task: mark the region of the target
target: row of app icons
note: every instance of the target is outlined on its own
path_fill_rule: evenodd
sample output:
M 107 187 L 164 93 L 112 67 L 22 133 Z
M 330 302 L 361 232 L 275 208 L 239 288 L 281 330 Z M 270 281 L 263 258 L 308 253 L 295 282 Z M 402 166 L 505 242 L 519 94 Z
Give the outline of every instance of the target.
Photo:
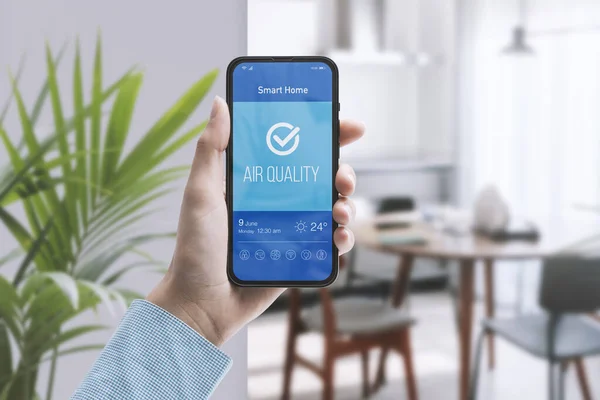
M 309 260 L 314 256 L 310 250 L 303 250 L 300 253 L 300 257 L 305 261 Z M 327 252 L 322 249 L 316 251 L 315 258 L 321 261 L 327 259 Z M 276 249 L 271 251 L 269 255 L 271 259 L 276 261 L 280 259 L 282 255 L 280 250 Z M 244 249 L 240 251 L 239 258 L 244 261 L 250 259 L 251 255 L 250 251 Z M 254 252 L 255 259 L 259 260 L 263 260 L 266 258 L 266 254 L 264 250 L 260 249 Z M 291 261 L 295 259 L 297 255 L 296 251 L 290 249 L 285 252 L 285 258 Z

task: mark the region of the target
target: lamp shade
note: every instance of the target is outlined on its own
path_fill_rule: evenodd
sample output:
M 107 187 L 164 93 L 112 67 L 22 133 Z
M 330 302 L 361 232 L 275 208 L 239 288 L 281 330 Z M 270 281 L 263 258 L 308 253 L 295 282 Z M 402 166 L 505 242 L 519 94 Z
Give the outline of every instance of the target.
M 526 31 L 523 26 L 516 26 L 511 32 L 511 42 L 501 51 L 505 54 L 512 55 L 533 55 L 535 50 L 526 43 Z

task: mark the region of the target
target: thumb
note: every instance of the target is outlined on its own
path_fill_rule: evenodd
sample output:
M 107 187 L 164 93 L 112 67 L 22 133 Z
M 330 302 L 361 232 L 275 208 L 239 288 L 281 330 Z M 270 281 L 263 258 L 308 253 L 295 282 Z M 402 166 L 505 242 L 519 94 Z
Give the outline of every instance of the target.
M 200 201 L 217 196 L 221 199 L 223 198 L 223 187 L 224 169 L 223 154 L 228 144 L 230 133 L 230 118 L 226 102 L 221 97 L 216 96 L 213 102 L 209 121 L 204 131 L 198 140 L 194 157 L 186 189 L 186 194 L 192 196 L 195 201 Z

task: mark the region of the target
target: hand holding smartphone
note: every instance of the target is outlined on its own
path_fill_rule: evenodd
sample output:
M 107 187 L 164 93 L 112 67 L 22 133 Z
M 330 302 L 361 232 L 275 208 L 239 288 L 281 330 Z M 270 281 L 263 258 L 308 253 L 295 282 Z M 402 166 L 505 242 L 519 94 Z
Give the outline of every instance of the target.
M 337 225 L 333 217 L 333 206 L 339 197 L 334 183 L 339 161 L 338 72 L 334 62 L 324 57 L 242 57 L 232 61 L 227 70 L 227 99 L 231 115 L 231 133 L 227 150 L 227 198 L 229 218 L 228 275 L 231 281 L 240 286 L 317 287 L 330 285 L 338 275 L 338 253 L 333 237 Z

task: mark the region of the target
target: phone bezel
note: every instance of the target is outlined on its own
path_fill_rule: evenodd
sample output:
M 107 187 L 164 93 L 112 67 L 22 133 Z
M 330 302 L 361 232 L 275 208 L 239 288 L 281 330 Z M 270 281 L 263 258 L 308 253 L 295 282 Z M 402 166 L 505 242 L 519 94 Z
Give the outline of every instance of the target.
M 228 213 L 228 240 L 227 273 L 230 281 L 239 286 L 264 287 L 325 287 L 331 285 L 337 278 L 339 271 L 339 255 L 338 250 L 333 241 L 333 234 L 339 225 L 332 217 L 332 262 L 331 275 L 323 281 L 274 281 L 270 280 L 264 281 L 250 281 L 239 279 L 235 274 L 233 268 L 233 183 L 232 176 L 233 158 L 233 72 L 240 63 L 283 62 L 321 62 L 327 64 L 331 70 L 332 74 L 332 166 L 332 209 L 339 196 L 335 186 L 335 177 L 339 167 L 339 94 L 338 90 L 339 82 L 339 75 L 337 66 L 331 59 L 321 56 L 259 57 L 245 56 L 234 59 L 228 66 L 226 80 L 226 100 L 229 107 L 231 126 L 229 142 L 226 151 L 226 198 Z

